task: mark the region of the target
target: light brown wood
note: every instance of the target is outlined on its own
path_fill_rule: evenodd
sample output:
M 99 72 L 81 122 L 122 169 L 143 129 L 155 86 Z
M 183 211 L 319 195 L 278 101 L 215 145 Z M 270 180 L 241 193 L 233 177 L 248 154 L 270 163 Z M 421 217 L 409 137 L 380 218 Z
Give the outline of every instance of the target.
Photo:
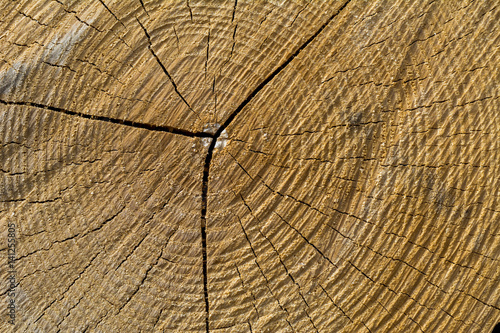
M 500 6 L 494 1 L 140 1 L 0 1 L 0 174 L 1 332 L 490 332 L 500 319 L 500 225 L 499 84 Z M 7 260 L 12 233 L 16 241 L 14 263 Z M 15 326 L 6 306 L 15 302 Z

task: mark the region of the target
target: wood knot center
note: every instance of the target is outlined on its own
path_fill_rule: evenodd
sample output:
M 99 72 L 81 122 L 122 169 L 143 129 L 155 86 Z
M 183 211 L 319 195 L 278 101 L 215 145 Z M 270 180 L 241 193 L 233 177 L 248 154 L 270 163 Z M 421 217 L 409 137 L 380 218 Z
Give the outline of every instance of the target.
M 227 132 L 224 128 L 220 133 L 220 135 L 214 140 L 217 140 L 214 147 L 216 149 L 220 149 L 224 148 L 227 144 L 228 138 L 228 134 Z M 209 123 L 204 126 L 203 131 L 203 132 L 211 134 L 211 135 L 215 135 L 221 126 L 220 124 L 216 123 Z M 209 147 L 211 142 L 212 138 L 203 138 L 202 141 L 204 147 Z

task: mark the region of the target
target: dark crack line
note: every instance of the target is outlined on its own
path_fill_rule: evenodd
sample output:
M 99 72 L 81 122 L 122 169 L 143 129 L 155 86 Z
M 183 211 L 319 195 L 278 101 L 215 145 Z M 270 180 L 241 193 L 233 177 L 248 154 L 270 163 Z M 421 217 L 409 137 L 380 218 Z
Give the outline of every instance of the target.
M 348 4 L 352 0 L 348 0 L 305 42 L 290 56 L 277 68 L 262 81 L 247 97 L 229 116 L 226 120 L 217 130 L 214 135 L 207 135 L 212 138 L 207 153 L 204 165 L 202 184 L 201 223 L 202 250 L 203 260 L 203 271 L 204 293 L 206 312 L 206 332 L 209 332 L 209 315 L 210 311 L 208 293 L 207 251 L 206 228 L 207 198 L 208 190 L 209 172 L 213 154 L 217 140 L 225 129 L 229 126 L 236 117 L 261 90 L 289 65 L 327 26 Z M 146 34 L 148 33 L 139 21 Z M 151 52 L 153 52 L 152 48 L 150 47 Z
M 217 131 L 214 136 L 214 140 L 215 142 L 222 132 L 222 131 L 226 129 L 234 119 L 249 102 L 271 81 L 297 57 L 301 51 L 309 45 L 326 27 L 347 5 L 351 0 L 349 0 L 340 7 L 338 11 L 334 14 L 320 27 L 318 31 L 314 34 L 304 43 L 288 58 L 276 69 L 263 80 L 234 111 L 230 115 L 224 123 Z M 215 146 L 215 143 L 212 145 Z
M 237 4 L 237 0 L 235 0 L 233 9 L 231 22 L 232 22 L 233 24 L 235 15 Z
M 148 17 L 148 18 L 150 17 L 148 11 L 147 11 L 143 2 L 143 0 L 139 0 L 141 5 L 141 6 Z
M 148 48 L 155 59 L 162 69 L 164 73 L 168 78 L 172 85 L 176 93 L 181 99 L 189 109 L 191 111 L 196 114 L 199 119 L 201 120 L 201 119 L 198 113 L 194 111 L 194 110 L 180 92 L 175 82 L 170 74 L 155 52 L 152 46 L 152 42 L 151 37 L 142 23 L 136 18 L 139 25 L 140 25 L 144 32 L 148 40 Z
M 105 8 L 116 20 L 117 21 L 125 28 L 126 28 L 122 21 L 114 14 L 104 2 L 103 0 L 99 0 L 99 1 Z
M 208 64 L 209 60 L 210 42 L 210 35 L 211 31 L 210 29 L 208 30 L 207 41 L 206 55 L 205 66 L 205 81 L 207 78 Z M 215 77 L 214 75 L 214 79 L 215 81 Z
M 203 272 L 204 292 L 204 296 L 206 313 L 205 320 L 206 328 L 206 332 L 209 332 L 209 310 L 208 287 L 208 277 L 207 266 L 206 235 L 206 199 L 205 202 L 205 213 L 202 212 L 202 223 L 201 230 L 202 244 L 203 266 Z M 203 210 L 203 203 L 202 208 Z
M 186 6 L 187 6 L 189 10 L 190 16 L 191 21 L 193 21 L 193 15 L 192 10 L 189 3 L 189 0 L 186 0 Z
M 32 102 L 20 101 L 10 101 L 0 100 L 0 104 L 9 105 L 29 106 L 43 109 L 65 114 L 71 116 L 76 116 L 81 118 L 100 121 L 132 127 L 150 130 L 160 132 L 166 132 L 191 137 L 202 137 L 209 138 L 213 136 L 212 134 L 203 132 L 193 132 L 186 130 L 169 126 L 164 126 L 138 122 L 120 119 L 94 115 L 77 112 L 57 107 Z

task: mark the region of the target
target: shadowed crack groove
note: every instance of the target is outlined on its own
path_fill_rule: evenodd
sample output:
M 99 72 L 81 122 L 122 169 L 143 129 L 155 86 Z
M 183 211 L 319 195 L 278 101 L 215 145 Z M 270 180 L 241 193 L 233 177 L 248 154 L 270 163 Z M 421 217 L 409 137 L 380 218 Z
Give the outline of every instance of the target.
M 139 0 L 141 4 L 141 6 L 148 17 L 149 19 L 149 14 L 145 7 L 144 2 L 143 4 L 143 0 Z
M 104 2 L 103 0 L 99 0 L 99 1 L 112 16 L 125 28 L 126 28 L 122 21 L 114 14 Z
M 186 6 L 187 6 L 189 10 L 190 16 L 191 21 L 193 21 L 193 15 L 192 10 L 189 4 L 189 0 L 186 0 Z
M 191 137 L 202 137 L 209 138 L 213 136 L 212 134 L 203 132 L 193 132 L 186 130 L 169 126 L 165 126 L 143 123 L 120 119 L 101 116 L 92 115 L 68 110 L 48 105 L 30 102 L 20 101 L 10 101 L 0 100 L 0 104 L 9 105 L 29 106 L 43 109 L 61 113 L 71 116 L 75 116 L 88 119 L 107 122 L 131 127 L 144 129 L 161 132 L 166 132 Z
M 150 36 L 143 24 L 136 18 L 137 21 L 143 30 L 147 38 L 149 43 L 148 48 L 155 59 L 162 69 L 164 73 L 168 78 L 172 85 L 176 93 L 187 106 L 188 106 L 189 110 L 196 114 L 199 119 L 201 120 L 201 119 L 198 113 L 194 111 L 194 110 L 179 91 L 177 85 L 168 71 L 154 51 L 152 45 L 151 37 Z
M 235 0 L 233 9 L 231 22 L 232 22 L 233 24 L 235 15 L 237 4 L 237 0 Z
M 349 3 L 352 0 L 347 0 L 319 29 L 276 69 L 263 80 L 228 117 L 224 123 L 220 126 L 213 136 L 209 135 L 212 139 L 207 152 L 204 165 L 202 185 L 201 223 L 202 250 L 203 260 L 203 269 L 204 295 L 206 310 L 206 332 L 209 332 L 209 314 L 208 285 L 207 260 L 206 221 L 209 172 L 213 154 L 217 140 L 223 132 L 250 101 L 271 81 L 295 59 L 303 49 L 307 47 L 326 27 Z

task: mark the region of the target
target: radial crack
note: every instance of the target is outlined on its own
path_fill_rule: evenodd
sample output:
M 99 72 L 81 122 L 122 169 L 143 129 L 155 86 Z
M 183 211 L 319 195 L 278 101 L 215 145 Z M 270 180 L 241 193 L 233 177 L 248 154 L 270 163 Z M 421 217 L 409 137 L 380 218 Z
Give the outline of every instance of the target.
M 277 68 L 262 81 L 248 96 L 229 116 L 224 123 L 218 130 L 214 137 L 215 141 L 220 135 L 241 111 L 260 91 L 282 71 L 299 55 L 301 51 L 309 45 L 327 26 L 347 5 L 351 0 L 348 0 L 340 7 L 338 11 L 334 14 L 320 27 L 318 31 L 314 34 L 304 43 L 289 57 Z
M 187 6 L 189 10 L 190 16 L 191 21 L 193 21 L 193 15 L 192 10 L 189 3 L 189 0 L 186 0 L 186 6 Z
M 148 17 L 150 17 L 148 11 L 147 11 L 145 6 L 143 2 L 143 0 L 139 0 L 141 5 L 141 6 Z
M 29 106 L 61 113 L 71 116 L 75 116 L 88 119 L 112 123 L 131 127 L 144 129 L 161 132 L 166 132 L 191 137 L 212 137 L 212 134 L 203 132 L 193 132 L 186 130 L 169 126 L 151 124 L 132 121 L 109 117 L 92 115 L 73 111 L 61 108 L 43 104 L 24 101 L 8 101 L 0 99 L 0 104 L 9 105 Z
M 235 0 L 233 9 L 231 22 L 234 22 L 234 20 L 237 4 L 237 0 Z
M 196 114 L 199 119 L 201 120 L 201 119 L 198 113 L 194 111 L 194 110 L 180 92 L 175 82 L 172 77 L 158 57 L 155 52 L 152 46 L 152 43 L 151 38 L 149 34 L 143 24 L 137 19 L 138 24 L 140 25 L 144 32 L 147 38 L 149 43 L 148 48 L 155 59 L 162 69 L 165 75 L 167 76 L 171 83 L 176 93 L 187 106 L 188 106 L 189 110 Z
M 201 227 L 203 266 L 204 293 L 206 312 L 206 332 L 209 332 L 209 314 L 208 283 L 207 260 L 206 220 L 209 173 L 213 152 L 216 146 L 217 140 L 225 129 L 229 126 L 236 117 L 255 96 L 271 81 L 280 73 L 298 56 L 300 52 L 308 46 L 326 27 L 347 5 L 352 0 L 348 0 L 305 42 L 277 68 L 266 77 L 247 97 L 229 116 L 223 124 L 218 129 L 212 137 L 205 160 L 202 180 Z M 143 25 L 139 22 L 147 36 L 150 44 L 149 48 L 160 64 L 169 78 L 170 76 L 152 50 L 150 37 Z
M 125 28 L 126 28 L 122 21 L 114 14 L 104 2 L 103 0 L 99 0 L 99 1 L 112 16 Z

